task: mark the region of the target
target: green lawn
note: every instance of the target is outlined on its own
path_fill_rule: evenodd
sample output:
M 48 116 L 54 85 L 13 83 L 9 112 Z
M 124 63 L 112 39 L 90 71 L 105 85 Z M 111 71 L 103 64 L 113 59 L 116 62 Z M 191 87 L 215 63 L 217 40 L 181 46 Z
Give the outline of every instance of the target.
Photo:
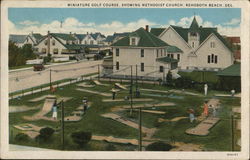
M 18 69 L 25 68 L 33 67 L 33 64 L 24 64 L 26 65 L 17 66 L 9 67 L 10 70 Z
M 207 71 L 194 71 L 190 72 L 179 72 L 177 73 L 184 77 L 190 78 L 192 80 L 199 82 L 207 82 L 214 83 L 218 82 L 218 78 L 217 74 L 216 76 L 217 72 Z
M 221 121 L 212 128 L 211 133 L 207 136 L 194 136 L 185 134 L 185 130 L 198 124 L 195 123 L 190 123 L 188 118 L 175 122 L 164 122 L 160 124 L 156 123 L 157 119 L 160 118 L 169 119 L 180 116 L 188 116 L 187 111 L 188 108 L 193 108 L 196 112 L 196 116 L 200 115 L 202 110 L 200 107 L 206 99 L 212 98 L 214 92 L 210 92 L 209 97 L 199 96 L 190 96 L 182 94 L 169 93 L 165 94 L 153 92 L 150 94 L 157 95 L 165 95 L 165 97 L 144 95 L 149 91 L 142 91 L 142 98 L 153 98 L 155 102 L 146 102 L 148 103 L 171 102 L 175 103 L 175 106 L 159 107 L 155 109 L 151 108 L 146 109 L 164 111 L 167 113 L 163 115 L 157 115 L 149 113 L 142 113 L 142 122 L 145 127 L 152 128 L 157 127 L 158 129 L 154 136 L 155 138 L 159 138 L 165 141 L 178 141 L 188 143 L 200 144 L 204 146 L 204 150 L 219 151 L 231 151 L 231 126 L 230 115 L 232 106 L 240 106 L 240 99 L 228 97 L 220 98 L 222 108 L 219 112 L 219 114 Z M 119 105 L 129 105 L 129 102 L 119 102 L 105 103 L 100 100 L 107 99 L 112 97 L 102 97 L 98 95 L 77 91 L 76 88 L 82 88 L 72 84 L 58 89 L 54 95 L 64 97 L 73 97 L 73 99 L 65 102 L 65 116 L 68 116 L 76 108 L 80 106 L 83 97 L 88 97 L 88 99 L 92 104 L 80 122 L 65 122 L 66 150 L 81 150 L 72 141 L 70 137 L 71 133 L 79 130 L 90 131 L 94 135 L 98 135 L 111 136 L 123 138 L 138 138 L 138 131 L 135 129 L 115 121 L 114 120 L 101 117 L 101 114 L 110 112 L 112 107 Z M 12 127 L 15 124 L 19 124 L 29 122 L 21 117 L 27 115 L 32 115 L 38 111 L 38 110 L 29 111 L 9 114 L 10 126 L 13 131 L 13 138 L 18 131 Z M 35 103 L 28 102 L 28 100 L 37 97 L 48 94 L 48 90 L 43 92 L 22 97 L 20 100 L 16 99 L 10 100 L 10 105 L 19 105 L 34 106 L 43 104 L 43 100 Z M 38 144 L 33 140 L 22 145 L 38 146 L 48 148 L 60 149 L 60 134 L 56 133 L 53 140 L 48 144 Z M 92 142 L 82 150 L 105 150 L 108 144 L 107 142 L 97 141 L 90 141 Z M 60 122 L 51 122 L 43 120 L 38 120 L 31 123 L 40 126 L 49 126 L 55 128 L 60 128 Z M 115 82 L 113 82 L 108 86 L 97 86 L 86 89 L 110 93 L 110 91 L 113 87 Z M 169 90 L 171 88 L 152 84 L 139 84 L 139 88 L 145 88 L 165 90 Z M 137 146 L 113 144 L 117 150 L 135 150 Z M 117 113 L 126 117 L 134 121 L 137 121 L 137 113 L 135 110 L 132 117 L 129 116 L 129 111 L 121 111 Z M 117 98 L 122 98 L 129 95 L 128 90 L 124 90 L 117 94 Z M 183 99 L 166 97 L 170 94 Z M 140 104 L 144 102 L 137 102 L 133 104 Z M 11 143 L 18 143 L 12 140 L 11 140 Z M 109 84 L 109 82 L 101 82 L 105 83 Z M 122 83 L 127 85 L 130 83 Z M 51 116 L 50 112 L 47 116 Z M 188 90 L 194 92 L 196 91 Z

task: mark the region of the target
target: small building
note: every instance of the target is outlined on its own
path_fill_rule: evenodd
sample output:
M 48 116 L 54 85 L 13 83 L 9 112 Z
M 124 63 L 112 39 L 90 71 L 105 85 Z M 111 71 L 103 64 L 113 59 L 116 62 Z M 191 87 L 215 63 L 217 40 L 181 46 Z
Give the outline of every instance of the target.
M 227 90 L 229 91 L 233 89 L 237 91 L 240 91 L 241 89 L 241 65 L 240 63 L 236 63 L 222 70 L 217 73 L 217 76 L 219 76 L 219 81 L 221 89 Z
M 172 54 L 178 54 L 174 52 L 173 46 L 168 45 L 168 44 L 157 37 L 148 31 L 148 27 L 145 28 L 147 29 L 141 28 L 116 41 L 111 46 L 113 53 L 113 76 L 122 76 L 126 77 L 131 75 L 131 69 L 133 77 L 136 75 L 142 78 L 155 79 L 160 79 L 158 78 L 164 79 L 169 70 L 172 71 L 177 69 L 178 60 L 168 57 L 168 50 L 172 50 Z M 180 48 L 176 51 L 180 53 Z
M 15 43 L 18 47 L 22 47 L 25 43 L 27 36 L 28 35 L 18 35 L 10 34 L 9 37 L 9 41 L 11 41 Z

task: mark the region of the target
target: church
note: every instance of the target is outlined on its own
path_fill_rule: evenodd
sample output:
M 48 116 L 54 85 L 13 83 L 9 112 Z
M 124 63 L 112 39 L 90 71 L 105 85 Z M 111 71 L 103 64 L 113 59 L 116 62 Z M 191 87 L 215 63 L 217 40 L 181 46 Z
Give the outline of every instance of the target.
M 171 25 L 167 28 L 151 28 L 150 32 L 171 46 L 176 46 L 182 51 L 177 54 L 172 53 L 167 56 L 178 60 L 178 68 L 182 70 L 202 70 L 217 71 L 226 68 L 234 63 L 234 57 L 233 52 L 231 48 L 224 38 L 217 32 L 217 28 L 205 27 L 199 26 L 195 16 L 189 28 L 185 28 Z

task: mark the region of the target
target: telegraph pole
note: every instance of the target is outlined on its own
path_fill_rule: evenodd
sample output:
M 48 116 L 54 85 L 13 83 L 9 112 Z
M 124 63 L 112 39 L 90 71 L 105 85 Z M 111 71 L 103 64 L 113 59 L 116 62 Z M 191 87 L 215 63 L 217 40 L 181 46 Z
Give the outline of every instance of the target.
M 62 99 L 61 104 L 61 109 L 62 107 L 61 116 L 61 128 L 62 132 L 60 133 L 62 133 L 61 138 L 62 150 L 64 150 L 64 103 Z
M 165 74 L 165 67 L 163 65 L 163 83 L 167 82 L 166 81 Z
M 136 98 L 137 96 L 138 92 L 137 94 L 138 90 L 138 82 L 137 75 L 138 77 L 137 72 L 137 64 L 136 67 Z
M 139 107 L 139 137 L 138 144 L 139 142 L 138 147 L 139 147 L 138 150 L 141 151 L 142 151 L 142 120 L 141 107 Z
M 132 64 L 131 66 L 131 75 L 130 80 L 131 78 L 130 92 L 130 103 L 131 107 L 130 111 L 130 115 L 132 115 L 133 105 L 133 85 L 132 72 Z
M 51 68 L 50 70 L 50 91 L 52 87 L 51 78 Z
M 231 148 L 232 146 L 232 151 L 234 151 L 234 116 L 232 113 L 231 118 L 231 125 L 232 139 L 232 145 Z
M 100 67 L 98 63 L 98 80 L 100 80 Z

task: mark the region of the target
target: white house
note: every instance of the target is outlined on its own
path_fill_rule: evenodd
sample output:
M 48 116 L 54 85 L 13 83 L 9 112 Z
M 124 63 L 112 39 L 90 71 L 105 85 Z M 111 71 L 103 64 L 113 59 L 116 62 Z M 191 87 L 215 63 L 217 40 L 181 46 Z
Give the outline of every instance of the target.
M 27 35 L 24 43 L 27 44 L 31 44 L 33 46 L 37 45 L 38 43 L 43 37 L 40 33 L 35 33 L 31 32 L 31 33 Z
M 169 70 L 175 70 L 177 67 L 178 60 L 172 58 L 167 56 L 169 54 L 168 50 L 173 48 L 163 41 L 148 31 L 148 27 L 145 29 L 141 28 L 114 42 L 111 46 L 113 53 L 113 76 L 131 76 L 131 65 L 132 67 L 132 73 L 134 77 L 136 74 L 139 76 L 159 79 L 160 78 L 164 79 Z M 180 51 L 180 49 L 177 50 Z
M 233 64 L 234 62 L 234 58 L 233 53 L 230 47 L 223 37 L 217 32 L 217 28 L 206 28 L 198 25 L 195 16 L 189 28 L 184 28 L 176 26 L 172 26 L 172 25 L 167 28 L 152 28 L 150 32 L 158 37 L 162 40 L 169 44 L 177 47 L 182 50 L 183 53 L 173 54 L 172 58 L 175 58 L 179 60 L 178 67 L 182 69 L 213 70 L 223 69 Z
M 74 37 L 78 40 L 78 44 L 91 45 L 103 45 L 106 38 L 104 35 L 99 32 L 95 33 L 90 33 L 90 35 L 87 31 L 87 34 L 78 34 L 74 33 L 73 36 Z

